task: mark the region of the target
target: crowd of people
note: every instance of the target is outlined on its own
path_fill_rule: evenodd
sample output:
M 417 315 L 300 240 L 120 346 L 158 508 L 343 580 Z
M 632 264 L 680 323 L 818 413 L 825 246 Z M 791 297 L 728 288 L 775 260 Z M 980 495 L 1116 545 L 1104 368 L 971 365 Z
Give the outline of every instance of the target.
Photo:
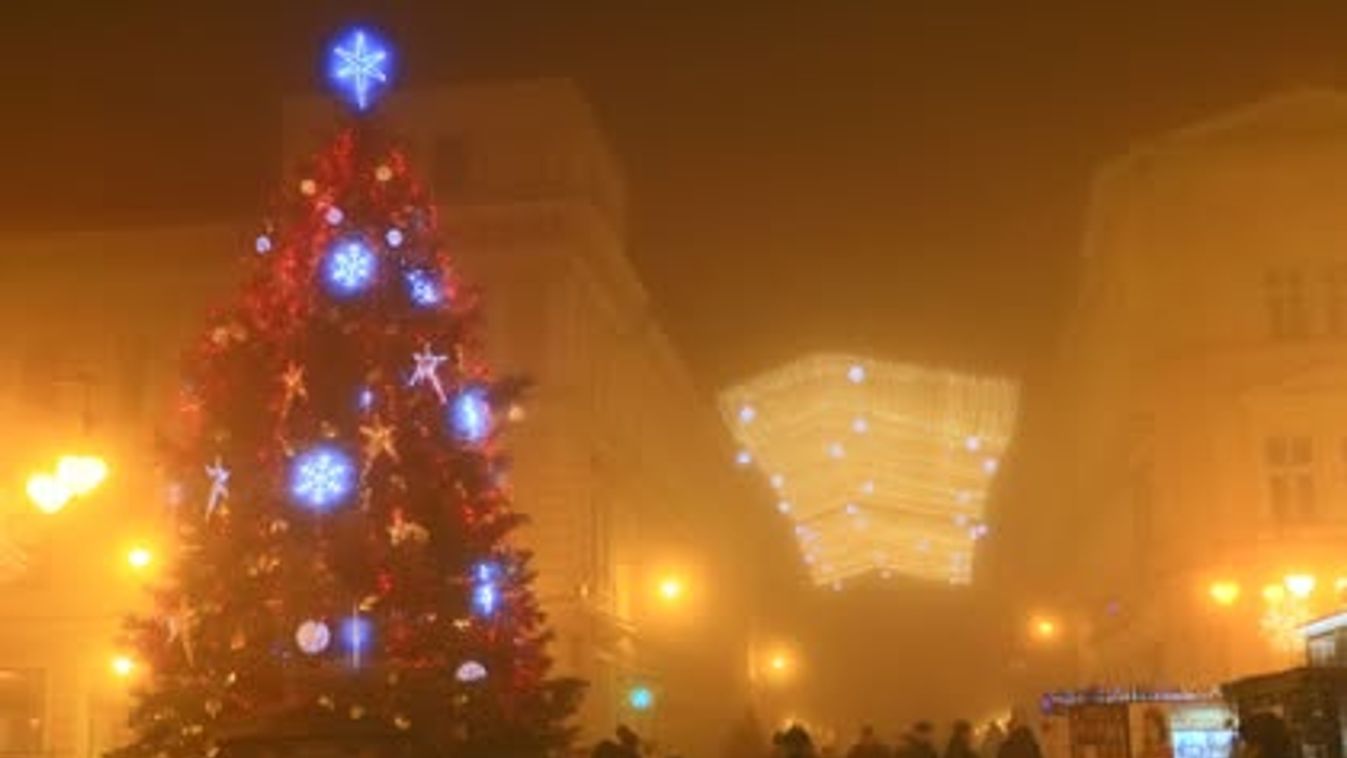
M 1015 716 L 1004 729 L 998 722 L 989 723 L 978 735 L 968 721 L 958 721 L 953 724 L 948 740 L 942 746 L 937 744 L 934 726 L 928 722 L 919 722 L 906 732 L 895 745 L 886 744 L 869 725 L 862 727 L 855 743 L 842 755 L 830 747 L 818 747 L 804 726 L 794 725 L 773 735 L 768 755 L 772 758 L 947 758 L 1045 758 L 1034 733 L 1027 721 Z M 1286 723 L 1281 717 L 1270 713 L 1259 713 L 1242 720 L 1238 727 L 1236 747 L 1229 758 L 1294 758 L 1298 753 Z M 601 741 L 590 754 L 591 758 L 641 758 L 649 755 L 637 734 L 627 727 L 618 727 L 614 737 Z M 732 758 L 764 758 L 763 754 L 755 755 L 736 755 Z M 1163 756 L 1174 755 L 1166 739 Z
M 1021 719 L 1013 718 L 1006 730 L 996 721 L 984 728 L 979 738 L 972 725 L 966 721 L 954 722 L 944 746 L 937 744 L 934 726 L 928 721 L 917 722 L 894 746 L 881 740 L 871 726 L 862 727 L 859 737 L 845 754 L 846 758 L 1042 758 L 1042 754 L 1032 730 Z M 817 747 L 806 729 L 800 726 L 794 726 L 774 735 L 772 758 L 822 758 L 832 753 L 829 749 Z

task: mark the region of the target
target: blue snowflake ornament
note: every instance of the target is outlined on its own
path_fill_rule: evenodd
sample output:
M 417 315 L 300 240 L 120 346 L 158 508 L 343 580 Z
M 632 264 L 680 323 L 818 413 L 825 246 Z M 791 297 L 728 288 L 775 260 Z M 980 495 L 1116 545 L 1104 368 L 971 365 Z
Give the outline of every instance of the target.
M 388 82 L 392 65 L 392 50 L 378 36 L 369 30 L 356 27 L 345 32 L 331 48 L 328 59 L 328 78 L 334 89 L 360 111 L 367 109 L 377 94 Z

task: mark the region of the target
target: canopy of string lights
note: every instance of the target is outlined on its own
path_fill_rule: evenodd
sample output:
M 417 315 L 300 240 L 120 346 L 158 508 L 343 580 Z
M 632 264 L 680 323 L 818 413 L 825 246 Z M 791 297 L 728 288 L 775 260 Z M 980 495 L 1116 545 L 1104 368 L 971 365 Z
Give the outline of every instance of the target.
M 760 471 L 777 496 L 777 509 L 792 520 L 804 559 L 816 583 L 838 585 L 846 579 L 873 572 L 966 584 L 972 580 L 974 544 L 988 532 L 984 519 L 986 497 L 1013 432 L 1019 389 L 1010 381 L 843 355 L 811 355 L 725 390 L 719 397 L 720 410 L 739 446 L 737 463 Z

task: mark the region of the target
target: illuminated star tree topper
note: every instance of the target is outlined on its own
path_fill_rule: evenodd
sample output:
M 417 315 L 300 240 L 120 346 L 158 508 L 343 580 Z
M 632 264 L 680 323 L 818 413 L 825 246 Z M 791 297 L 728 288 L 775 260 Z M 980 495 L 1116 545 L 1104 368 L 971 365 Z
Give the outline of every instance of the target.
M 392 61 L 391 49 L 374 32 L 357 26 L 342 33 L 330 50 L 328 74 L 331 86 L 360 111 L 366 110 L 379 90 L 388 83 Z

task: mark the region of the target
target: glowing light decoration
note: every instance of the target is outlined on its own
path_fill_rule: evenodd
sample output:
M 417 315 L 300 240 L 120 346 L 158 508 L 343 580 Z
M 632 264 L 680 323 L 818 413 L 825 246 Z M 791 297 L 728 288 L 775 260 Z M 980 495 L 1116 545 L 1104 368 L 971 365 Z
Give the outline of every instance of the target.
M 861 356 L 820 354 L 807 356 L 722 391 L 717 401 L 725 423 L 735 440 L 740 466 L 755 465 L 778 492 L 772 504 L 802 527 L 795 535 L 813 580 L 821 586 L 880 570 L 922 579 L 963 584 L 971 581 L 976 543 L 985 533 L 986 493 L 1000 471 L 994 462 L 1004 459 L 1013 434 L 1018 402 L 1018 385 L 1009 381 L 905 364 L 885 363 Z M 744 407 L 752 407 L 752 423 L 745 423 Z M 872 557 L 880 552 L 887 557 L 882 567 Z
M 387 46 L 373 33 L 360 27 L 349 31 L 332 47 L 329 58 L 329 80 L 335 89 L 360 110 L 365 110 L 371 103 L 376 92 L 388 82 L 392 56 Z
M 461 664 L 457 669 L 455 673 L 456 680 L 463 683 L 472 683 L 484 680 L 488 674 L 487 669 L 480 663 L 476 661 L 470 660 Z
M 126 557 L 127 564 L 134 570 L 139 571 L 149 567 L 153 561 L 153 553 L 149 548 L 142 546 L 136 546 L 129 550 Z
M 216 456 L 214 462 L 206 467 L 205 471 L 211 483 L 206 506 L 206 517 L 209 518 L 218 509 L 219 505 L 229 495 L 228 482 L 231 473 L 223 464 L 220 456 Z
M 752 405 L 744 404 L 739 411 L 739 419 L 741 423 L 747 424 L 752 422 L 756 417 L 756 410 Z
M 1226 580 L 1213 582 L 1209 588 L 1209 595 L 1213 601 L 1218 605 L 1227 607 L 1235 604 L 1239 599 L 1241 592 L 1240 586 L 1237 582 Z
M 62 510 L 74 495 L 67 484 L 61 481 L 57 476 L 44 472 L 31 475 L 26 484 L 26 493 L 36 508 L 44 514 L 54 514 Z
M 338 239 L 329 249 L 323 262 L 323 277 L 329 293 L 337 297 L 351 297 L 362 293 L 371 288 L 375 281 L 378 264 L 377 255 L 363 239 L 355 237 Z
M 316 655 L 321 653 L 329 647 L 331 640 L 331 633 L 327 624 L 317 620 L 307 620 L 299 625 L 295 634 L 296 646 L 307 655 Z
M 424 269 L 412 269 L 405 273 L 404 278 L 409 299 L 416 305 L 425 308 L 429 308 L 440 304 L 444 298 L 439 278 Z
M 298 456 L 292 461 L 289 482 L 292 496 L 304 507 L 317 511 L 326 511 L 345 502 L 355 490 L 357 468 L 348 454 L 335 445 L 322 444 L 309 449 Z
M 400 247 L 404 240 L 404 234 L 400 229 L 392 228 L 385 233 L 385 241 L 390 247 L 395 248 Z
M 362 387 L 357 394 L 357 407 L 362 411 L 369 411 L 373 407 L 375 398 L 373 390 L 368 387 Z
M 778 511 L 783 514 L 789 514 L 792 509 L 792 504 L 788 501 L 783 500 L 778 502 L 777 507 Z
M 87 455 L 67 455 L 57 459 L 56 476 L 69 490 L 75 496 L 87 495 L 99 486 L 108 476 L 108 466 L 101 457 Z
M 267 254 L 272 248 L 272 243 L 270 237 L 264 234 L 257 237 L 255 243 L 255 249 L 258 254 Z
M 492 617 L 497 609 L 499 601 L 499 591 L 497 585 L 497 581 L 500 571 L 497 564 L 490 562 L 484 562 L 476 565 L 473 570 L 472 606 L 475 613 L 484 617 Z
M 343 212 L 338 206 L 329 206 L 324 213 L 324 219 L 329 225 L 336 226 L 341 224 L 345 217 Z
M 433 353 L 429 345 L 425 345 L 421 351 L 413 354 L 414 367 L 413 372 L 408 382 L 408 387 L 414 387 L 424 383 L 430 385 L 432 389 L 441 403 L 446 402 L 446 398 L 441 380 L 438 375 L 438 369 L 441 364 L 448 360 L 446 356 Z
M 484 390 L 480 388 L 470 388 L 464 390 L 457 395 L 450 407 L 450 420 L 455 436 L 460 440 L 471 443 L 479 443 L 488 436 L 492 423 L 492 412 Z
M 683 581 L 677 577 L 671 576 L 663 579 L 660 583 L 658 589 L 659 594 L 662 599 L 667 602 L 675 602 L 681 598 L 685 591 L 685 586 Z
M 130 677 L 135 671 L 137 667 L 134 659 L 126 655 L 115 655 L 110 662 L 110 668 L 113 674 L 118 678 L 125 679 Z
M 628 704 L 633 711 L 644 712 L 651 710 L 655 704 L 655 697 L 653 692 L 649 687 L 642 685 L 638 685 L 631 688 L 628 693 L 627 700 Z
M 1317 580 L 1313 575 L 1305 574 L 1292 574 L 1284 577 L 1284 584 L 1293 597 L 1300 599 L 1304 599 L 1312 595 L 1317 585 Z
M 349 655 L 353 666 L 359 667 L 373 640 L 374 630 L 372 620 L 356 612 L 344 619 L 341 625 L 341 640 Z

